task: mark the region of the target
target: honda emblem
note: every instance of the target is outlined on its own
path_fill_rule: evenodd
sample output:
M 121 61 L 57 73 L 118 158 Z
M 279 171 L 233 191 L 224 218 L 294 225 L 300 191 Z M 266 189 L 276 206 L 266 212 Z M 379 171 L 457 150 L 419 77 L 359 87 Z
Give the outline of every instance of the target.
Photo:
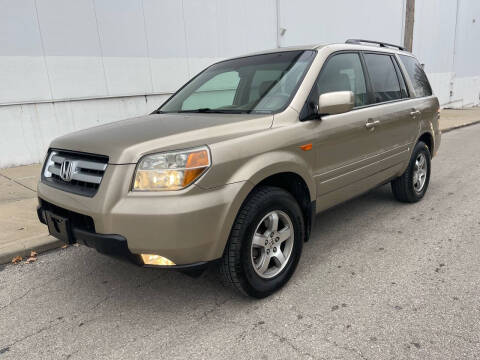
M 60 178 L 64 181 L 68 182 L 71 181 L 75 170 L 75 162 L 73 161 L 68 160 L 64 160 L 61 165 L 60 172 Z

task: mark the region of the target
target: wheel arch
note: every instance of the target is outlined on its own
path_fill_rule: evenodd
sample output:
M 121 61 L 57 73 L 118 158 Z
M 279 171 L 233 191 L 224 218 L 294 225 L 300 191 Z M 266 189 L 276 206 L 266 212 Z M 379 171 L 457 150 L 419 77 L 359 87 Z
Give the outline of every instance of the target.
M 426 131 L 421 134 L 418 139 L 417 142 L 421 141 L 425 143 L 428 147 L 431 154 L 432 157 L 434 153 L 434 146 L 435 146 L 434 142 L 434 138 L 432 134 L 430 132 Z
M 252 191 L 261 186 L 273 186 L 278 187 L 288 192 L 295 198 L 301 209 L 304 218 L 305 228 L 305 241 L 308 241 L 314 223 L 316 212 L 316 200 L 311 198 L 310 191 L 306 182 L 300 175 L 294 172 L 281 172 L 279 173 L 273 174 L 265 178 L 257 184 Z
M 305 241 L 308 240 L 315 221 L 316 209 L 316 202 L 315 193 L 304 176 L 295 171 L 290 171 L 286 170 L 277 172 L 262 172 L 262 175 L 258 174 L 246 183 L 242 191 L 239 192 L 232 208 L 227 226 L 229 230 L 228 233 L 229 234 L 239 211 L 252 192 L 262 186 L 273 186 L 281 188 L 291 194 L 297 201 L 302 211 L 305 225 Z

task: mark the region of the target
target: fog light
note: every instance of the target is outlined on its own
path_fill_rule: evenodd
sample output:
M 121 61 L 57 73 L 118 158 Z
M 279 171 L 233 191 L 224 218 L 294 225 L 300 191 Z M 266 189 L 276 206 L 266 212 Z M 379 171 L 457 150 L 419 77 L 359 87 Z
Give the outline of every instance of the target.
M 142 262 L 146 265 L 167 266 L 171 266 L 176 264 L 175 263 L 168 259 L 159 255 L 151 254 L 141 254 Z

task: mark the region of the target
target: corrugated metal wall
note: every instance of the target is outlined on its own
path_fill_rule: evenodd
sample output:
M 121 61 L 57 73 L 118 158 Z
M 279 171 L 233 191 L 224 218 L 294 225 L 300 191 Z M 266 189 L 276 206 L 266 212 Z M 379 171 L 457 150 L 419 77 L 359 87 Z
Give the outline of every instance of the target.
M 464 107 L 479 106 L 480 99 L 480 0 L 450 0 L 446 1 L 434 0 L 416 0 L 413 52 L 425 63 L 425 68 L 436 94 L 439 98 L 443 107 Z
M 372 39 L 396 44 L 403 43 L 404 1 L 394 0 L 372 0 L 359 2 L 348 0 L 325 1 L 303 0 L 280 0 L 279 5 L 279 26 L 286 30 L 284 36 L 282 36 L 280 44 L 284 46 L 313 43 L 320 43 L 343 42 L 347 39 L 354 38 Z
M 277 35 L 276 0 L 210 0 L 206 1 L 184 0 L 0 0 L 0 116 L 0 167 L 31 163 L 41 161 L 51 139 L 65 133 L 103 123 L 148 113 L 159 106 L 169 94 L 206 66 L 220 59 L 263 49 L 276 47 Z
M 341 42 L 348 38 L 369 38 L 396 43 L 402 43 L 406 0 L 372 0 L 365 2 L 314 0 L 63 0 L 0 0 L 0 146 L 0 167 L 41 161 L 50 139 L 64 133 L 102 123 L 147 113 L 157 107 L 169 94 L 207 65 L 217 60 L 258 50 L 306 43 Z M 480 7 L 478 0 L 416 0 L 414 50 L 420 57 L 443 104 L 458 106 L 478 104 L 479 82 L 478 58 L 480 43 L 479 35 Z
M 204 67 L 218 59 L 252 51 L 276 46 L 276 17 L 274 0 L 210 1 L 182 0 L 0 0 L 0 78 L 2 82 L 0 89 L 0 104 L 150 94 L 171 92 Z

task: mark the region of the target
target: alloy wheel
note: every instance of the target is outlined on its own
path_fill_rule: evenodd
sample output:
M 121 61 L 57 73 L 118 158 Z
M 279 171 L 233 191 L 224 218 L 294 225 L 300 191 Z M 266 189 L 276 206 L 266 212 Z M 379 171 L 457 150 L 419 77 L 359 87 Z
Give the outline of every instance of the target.
M 292 253 L 294 241 L 294 231 L 292 222 L 289 216 L 285 212 L 278 210 L 268 212 L 257 225 L 252 241 L 251 250 L 251 259 L 254 270 L 259 276 L 265 279 L 273 278 L 283 270 L 288 262 Z

